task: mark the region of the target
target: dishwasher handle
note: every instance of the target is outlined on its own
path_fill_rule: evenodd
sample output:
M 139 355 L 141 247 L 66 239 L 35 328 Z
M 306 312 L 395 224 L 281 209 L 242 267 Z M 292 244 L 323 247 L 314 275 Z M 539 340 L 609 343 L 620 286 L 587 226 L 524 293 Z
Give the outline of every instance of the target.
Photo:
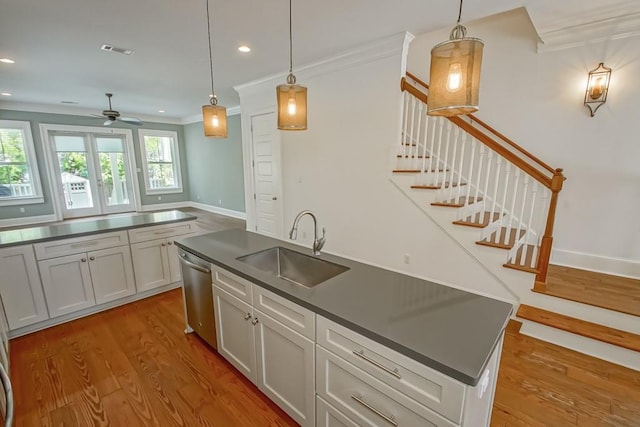
M 204 273 L 209 274 L 211 273 L 211 270 L 191 262 L 185 259 L 186 255 L 186 254 L 183 253 L 179 258 L 180 262 L 189 267 Z

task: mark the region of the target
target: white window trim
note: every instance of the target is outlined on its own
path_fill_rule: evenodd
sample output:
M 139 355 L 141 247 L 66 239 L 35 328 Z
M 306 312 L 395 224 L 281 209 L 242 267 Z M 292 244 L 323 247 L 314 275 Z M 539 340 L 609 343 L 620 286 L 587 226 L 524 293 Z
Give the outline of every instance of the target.
M 169 131 L 146 129 L 139 129 L 138 132 L 141 157 L 143 167 L 142 170 L 144 177 L 145 195 L 152 195 L 182 193 L 183 191 L 179 152 L 179 145 L 178 136 L 176 131 Z M 176 178 L 176 187 L 161 189 L 152 189 L 150 183 L 150 179 L 148 171 L 147 156 L 144 138 L 146 136 L 168 137 L 173 139 L 172 149 L 174 170 Z
M 8 199 L 0 199 L 0 206 L 8 206 L 34 204 L 40 204 L 44 203 L 44 197 L 41 184 L 41 180 L 37 162 L 37 158 L 35 154 L 35 144 L 31 130 L 31 123 L 26 121 L 0 120 L 0 128 L 20 128 L 24 133 L 24 137 L 25 153 L 29 172 L 31 175 L 32 183 L 35 195 L 31 196 L 15 197 Z

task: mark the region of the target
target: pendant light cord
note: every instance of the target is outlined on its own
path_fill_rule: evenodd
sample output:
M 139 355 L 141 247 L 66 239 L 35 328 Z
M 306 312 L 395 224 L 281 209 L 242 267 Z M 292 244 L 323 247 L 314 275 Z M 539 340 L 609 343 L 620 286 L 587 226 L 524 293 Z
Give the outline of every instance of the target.
M 217 105 L 217 100 L 215 96 L 214 85 L 214 75 L 213 70 L 212 53 L 211 30 L 210 22 L 209 5 L 209 0 L 207 0 L 206 4 L 207 8 L 207 18 L 208 40 L 209 51 L 210 67 L 211 89 L 211 95 L 210 101 L 212 105 Z
M 459 13 L 457 21 L 457 22 L 459 25 L 461 20 L 461 16 L 462 10 L 463 0 L 460 0 Z
M 292 0 L 289 0 L 289 27 L 290 55 L 290 74 L 292 74 Z

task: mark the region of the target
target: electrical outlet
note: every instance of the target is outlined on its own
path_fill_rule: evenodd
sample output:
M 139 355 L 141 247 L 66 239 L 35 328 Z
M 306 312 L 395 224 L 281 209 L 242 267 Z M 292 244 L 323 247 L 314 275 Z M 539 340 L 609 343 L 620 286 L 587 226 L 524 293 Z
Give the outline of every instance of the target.
M 220 207 L 222 204 L 222 199 L 219 199 L 218 203 Z
M 20 208 L 20 213 L 25 213 L 25 208 L 23 207 Z
M 158 196 L 158 200 L 161 201 L 162 199 L 162 197 L 160 196 Z
M 410 254 L 405 254 L 404 257 L 404 263 L 406 264 L 410 264 L 411 260 L 411 258 Z

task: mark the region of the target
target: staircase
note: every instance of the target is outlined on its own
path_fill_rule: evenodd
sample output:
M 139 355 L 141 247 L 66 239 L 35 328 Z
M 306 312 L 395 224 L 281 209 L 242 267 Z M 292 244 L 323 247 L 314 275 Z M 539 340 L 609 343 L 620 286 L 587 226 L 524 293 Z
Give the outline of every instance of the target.
M 393 153 L 395 164 L 391 180 L 394 185 L 500 282 L 521 306 L 518 315 L 525 333 L 640 370 L 640 359 L 635 346 L 619 346 L 621 336 L 634 342 L 640 335 L 640 318 L 617 312 L 608 316 L 606 310 L 547 295 L 547 277 L 553 240 L 554 219 L 559 194 L 565 179 L 562 169 L 554 169 L 473 115 L 449 117 L 426 116 L 428 85 L 408 72 L 401 82 L 403 97 L 401 138 Z M 592 335 L 576 333 L 583 329 L 598 331 Z

